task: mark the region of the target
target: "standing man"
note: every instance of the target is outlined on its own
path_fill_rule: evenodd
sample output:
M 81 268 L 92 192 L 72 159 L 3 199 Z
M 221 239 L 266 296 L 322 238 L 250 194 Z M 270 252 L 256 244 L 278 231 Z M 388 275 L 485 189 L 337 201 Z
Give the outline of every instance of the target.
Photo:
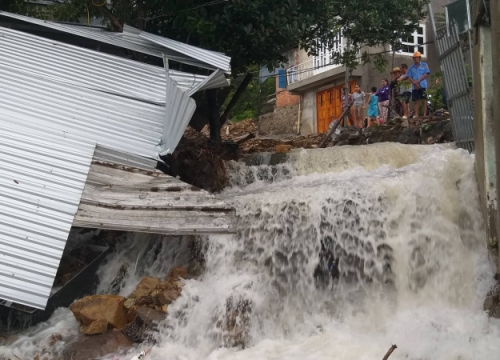
M 427 114 L 427 98 L 426 94 L 427 86 L 427 78 L 430 73 L 430 70 L 427 64 L 421 61 L 421 53 L 417 51 L 413 55 L 414 64 L 408 69 L 406 76 L 412 84 L 412 100 L 414 104 L 414 110 L 417 117 L 419 113 L 419 104 L 421 103 L 425 117 Z

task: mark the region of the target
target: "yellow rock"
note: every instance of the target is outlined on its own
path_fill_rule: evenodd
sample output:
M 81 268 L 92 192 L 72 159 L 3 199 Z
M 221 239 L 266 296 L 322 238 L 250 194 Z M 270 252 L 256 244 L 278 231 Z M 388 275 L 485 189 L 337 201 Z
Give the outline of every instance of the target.
M 107 321 L 103 319 L 99 319 L 94 321 L 90 324 L 81 328 L 82 333 L 86 335 L 94 335 L 101 334 L 107 331 L 108 326 L 108 322 Z
M 130 298 L 133 298 L 138 299 L 138 298 L 150 295 L 155 288 L 161 283 L 161 280 L 153 277 L 147 276 L 145 276 L 137 286 L 135 290 L 131 295 Z
M 112 326 L 116 328 L 122 328 L 127 324 L 126 311 L 124 305 L 126 298 L 116 295 L 93 295 L 81 299 L 72 304 L 70 308 L 76 319 L 86 326 L 97 320 L 105 320 Z

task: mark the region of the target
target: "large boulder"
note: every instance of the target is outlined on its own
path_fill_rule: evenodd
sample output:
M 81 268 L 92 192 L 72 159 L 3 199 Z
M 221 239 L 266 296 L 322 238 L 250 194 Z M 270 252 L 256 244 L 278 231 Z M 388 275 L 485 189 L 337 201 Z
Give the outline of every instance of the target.
M 136 299 L 150 295 L 157 286 L 161 283 L 160 279 L 148 276 L 145 276 L 137 286 L 135 290 L 131 295 L 130 298 L 132 298 Z
M 135 306 L 128 311 L 133 313 L 134 321 L 127 325 L 121 332 L 131 341 L 135 343 L 140 343 L 144 341 L 153 341 L 152 332 L 158 330 L 158 324 L 166 318 L 166 313 L 155 309 L 143 306 L 137 307 Z
M 139 306 L 135 311 L 136 315 L 136 322 L 141 325 L 144 325 L 151 329 L 156 330 L 158 325 L 161 321 L 165 320 L 166 314 L 162 312 L 155 309 L 143 306 Z
M 159 303 L 154 305 L 167 305 L 174 301 L 179 297 L 182 290 L 183 284 L 183 279 L 188 279 L 188 269 L 183 267 L 174 267 L 171 271 L 164 282 L 160 283 L 151 294 L 157 301 Z
M 103 319 L 99 319 L 92 322 L 92 323 L 87 326 L 82 327 L 81 331 L 86 335 L 95 335 L 105 333 L 107 330 L 108 324 L 107 320 Z
M 117 295 L 93 295 L 81 299 L 77 301 L 70 306 L 70 309 L 77 320 L 81 322 L 84 326 L 88 326 L 96 320 L 106 320 L 109 326 L 119 329 L 123 328 L 127 324 L 126 309 L 124 306 L 125 298 Z
M 157 298 L 160 304 L 163 305 L 168 305 L 175 301 L 181 295 L 181 291 L 178 289 L 168 289 L 158 294 Z

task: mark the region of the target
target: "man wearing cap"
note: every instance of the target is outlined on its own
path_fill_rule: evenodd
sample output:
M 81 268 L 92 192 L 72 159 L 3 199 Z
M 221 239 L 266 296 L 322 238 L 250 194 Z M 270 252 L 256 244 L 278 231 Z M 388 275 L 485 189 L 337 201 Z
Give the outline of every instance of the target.
M 421 61 L 421 53 L 417 51 L 413 55 L 414 64 L 409 68 L 406 77 L 412 84 L 412 99 L 414 106 L 415 114 L 418 115 L 419 103 L 422 103 L 422 107 L 425 115 L 427 115 L 427 97 L 426 93 L 427 87 L 427 78 L 430 73 L 430 70 L 427 64 Z

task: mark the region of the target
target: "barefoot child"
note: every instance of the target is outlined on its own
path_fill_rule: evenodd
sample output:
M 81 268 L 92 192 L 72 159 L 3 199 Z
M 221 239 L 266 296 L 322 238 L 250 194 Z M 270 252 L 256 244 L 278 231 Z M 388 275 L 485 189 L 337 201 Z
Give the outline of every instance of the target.
M 378 97 L 375 95 L 377 91 L 377 87 L 373 87 L 372 86 L 371 91 L 369 98 L 369 103 L 368 112 L 367 114 L 369 119 L 368 126 L 372 126 L 372 122 L 375 121 L 378 115 Z

